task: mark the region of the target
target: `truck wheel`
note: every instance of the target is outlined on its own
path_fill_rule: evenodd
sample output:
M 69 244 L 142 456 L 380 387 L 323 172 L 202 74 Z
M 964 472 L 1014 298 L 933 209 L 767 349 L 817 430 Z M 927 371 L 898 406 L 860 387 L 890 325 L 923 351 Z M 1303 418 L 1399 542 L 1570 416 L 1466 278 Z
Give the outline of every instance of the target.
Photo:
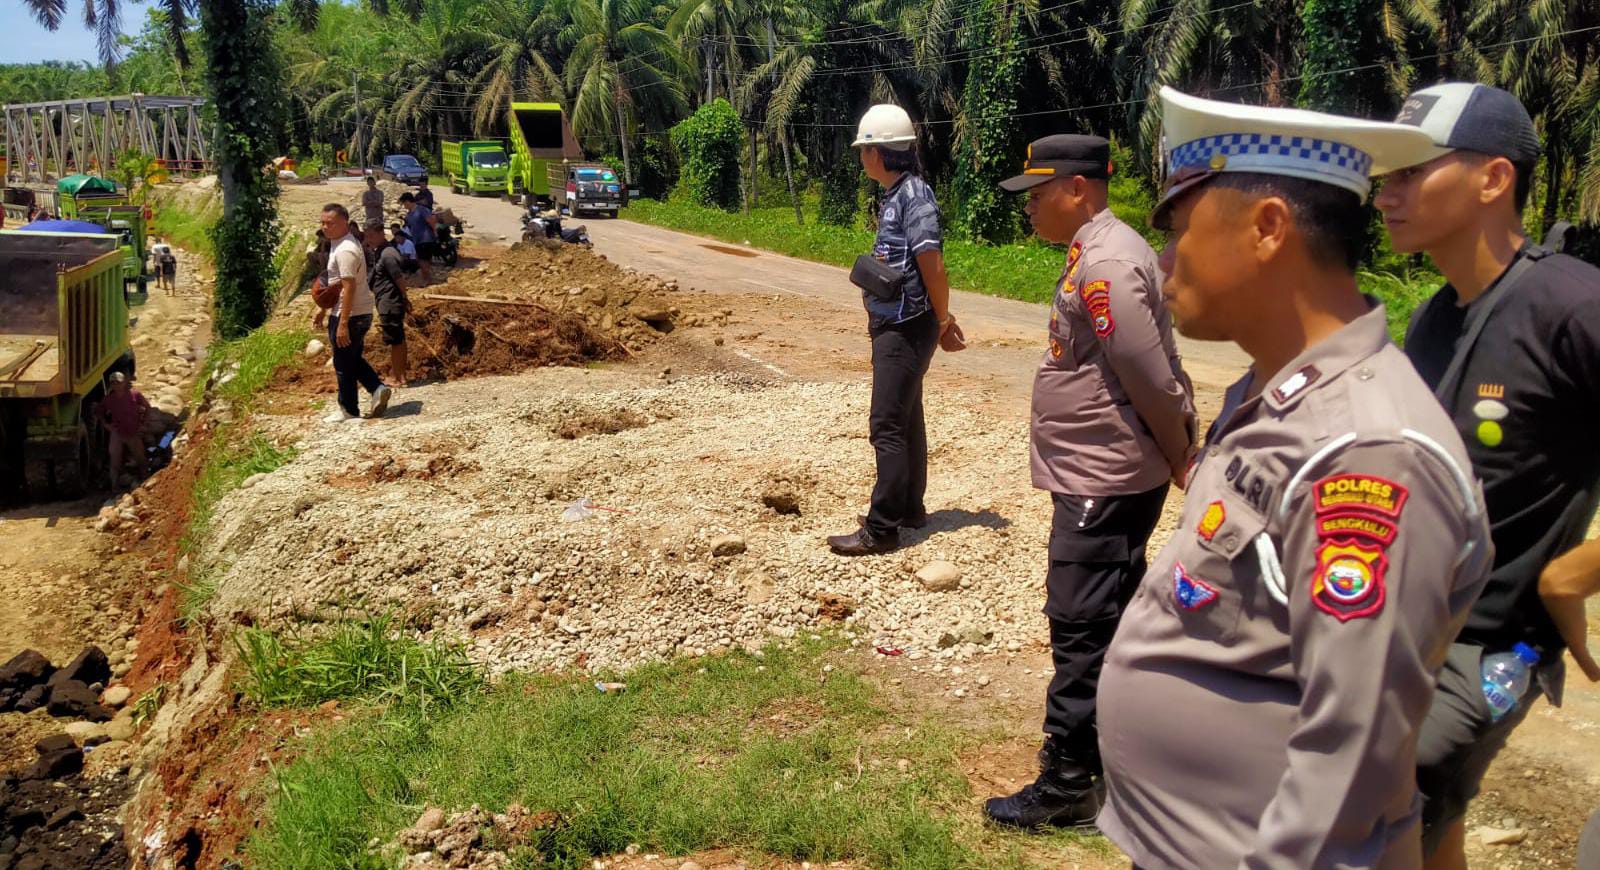
M 612 209 L 607 212 L 607 217 L 614 220 L 619 217 L 619 210 L 615 209 Z

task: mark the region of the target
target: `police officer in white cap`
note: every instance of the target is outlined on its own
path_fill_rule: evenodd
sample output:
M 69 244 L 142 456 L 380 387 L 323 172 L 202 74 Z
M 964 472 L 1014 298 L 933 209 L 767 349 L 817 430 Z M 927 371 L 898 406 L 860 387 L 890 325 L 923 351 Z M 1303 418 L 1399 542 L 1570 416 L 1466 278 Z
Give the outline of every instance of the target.
M 1387 333 L 1383 308 L 1359 292 L 1355 279 L 1370 173 L 1409 162 L 1432 144 L 1420 131 L 1398 125 L 1207 101 L 1162 89 L 1170 177 L 1153 221 L 1173 234 L 1162 256 L 1165 300 L 1182 333 L 1197 339 L 1234 341 L 1253 358 L 1252 368 L 1232 387 L 1193 467 L 1180 525 L 1149 570 L 1116 632 L 1100 682 L 1097 715 L 1109 797 L 1097 826 L 1143 867 L 1416 867 L 1422 862 L 1415 768 L 1416 740 L 1447 646 L 1485 582 L 1492 552 L 1481 496 L 1456 429 Z
M 950 292 L 943 260 L 939 210 L 931 187 L 921 176 L 916 146 L 917 136 L 909 115 L 898 106 L 884 104 L 872 106 L 859 123 L 856 147 L 866 174 L 886 189 L 873 253 L 851 275 L 862 287 L 872 345 L 873 378 L 869 430 L 876 457 L 876 480 L 869 510 L 854 533 L 830 537 L 827 543 L 836 554 L 854 556 L 885 553 L 898 548 L 901 528 L 919 528 L 926 524 L 927 445 L 922 403 L 922 383 L 936 346 L 952 352 L 964 348 L 961 332 L 949 310 Z

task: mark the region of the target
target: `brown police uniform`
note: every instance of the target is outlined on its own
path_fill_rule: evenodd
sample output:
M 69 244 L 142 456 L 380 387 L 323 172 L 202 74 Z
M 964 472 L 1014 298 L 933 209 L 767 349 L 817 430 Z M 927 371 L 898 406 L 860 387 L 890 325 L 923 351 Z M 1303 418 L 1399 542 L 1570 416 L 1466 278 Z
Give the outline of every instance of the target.
M 1145 569 L 1145 545 L 1161 513 L 1173 471 L 1185 465 L 1197 432 L 1191 384 L 1182 366 L 1160 293 L 1162 277 L 1154 250 L 1136 231 L 1104 208 L 1079 230 L 1070 246 L 1051 309 L 1048 345 L 1035 378 L 1032 403 L 1031 461 L 1033 485 L 1050 492 L 1054 503 L 1044 610 L 1050 621 L 1054 675 L 1047 691 L 1044 730 L 1065 754 L 1098 774 L 1095 696 L 1100 667 L 1122 610 Z
M 1417 731 L 1428 709 L 1436 672 L 1486 578 L 1492 555 L 1480 491 L 1455 428 L 1401 352 L 1389 341 L 1382 307 L 1373 309 L 1301 354 L 1254 394 L 1251 374 L 1233 386 L 1194 466 L 1180 528 L 1152 565 L 1121 622 L 1105 664 L 1099 695 L 1100 735 L 1110 793 L 1098 827 L 1143 867 L 1414 867 L 1420 864 L 1415 756 Z

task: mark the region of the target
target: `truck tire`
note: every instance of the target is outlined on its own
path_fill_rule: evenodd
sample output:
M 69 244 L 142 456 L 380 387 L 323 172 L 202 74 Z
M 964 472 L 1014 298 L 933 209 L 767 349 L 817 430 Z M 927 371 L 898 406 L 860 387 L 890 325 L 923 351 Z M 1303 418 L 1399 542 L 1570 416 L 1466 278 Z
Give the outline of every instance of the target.
M 20 402 L 0 402 L 0 505 L 20 505 L 26 502 L 28 494 L 25 447 L 26 441 L 26 419 Z
M 612 209 L 607 211 L 607 217 L 614 220 L 619 218 L 619 209 Z

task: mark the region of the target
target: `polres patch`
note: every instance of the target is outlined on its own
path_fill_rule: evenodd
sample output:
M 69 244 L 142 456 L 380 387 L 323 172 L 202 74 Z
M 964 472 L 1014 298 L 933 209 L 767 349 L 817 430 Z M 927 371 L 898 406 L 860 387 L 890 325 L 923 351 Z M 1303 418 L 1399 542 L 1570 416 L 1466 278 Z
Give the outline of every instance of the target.
M 1341 474 L 1320 479 L 1315 486 L 1315 511 L 1320 514 L 1342 509 L 1373 512 L 1398 519 L 1408 496 L 1407 488 L 1395 482 L 1376 476 L 1356 474 Z
M 1183 610 L 1196 611 L 1214 603 L 1218 597 L 1217 590 L 1205 582 L 1190 576 L 1181 563 L 1175 563 L 1173 570 L 1173 600 Z
M 1109 283 L 1102 280 L 1087 283 L 1082 291 L 1095 333 L 1102 338 L 1110 336 L 1114 332 L 1115 322 L 1110 312 Z
M 1317 567 L 1312 579 L 1311 590 L 1313 603 L 1320 609 L 1343 622 L 1373 616 L 1381 612 L 1385 599 L 1384 577 L 1388 559 L 1380 546 L 1364 546 L 1354 539 L 1332 539 L 1324 542 L 1317 552 Z

